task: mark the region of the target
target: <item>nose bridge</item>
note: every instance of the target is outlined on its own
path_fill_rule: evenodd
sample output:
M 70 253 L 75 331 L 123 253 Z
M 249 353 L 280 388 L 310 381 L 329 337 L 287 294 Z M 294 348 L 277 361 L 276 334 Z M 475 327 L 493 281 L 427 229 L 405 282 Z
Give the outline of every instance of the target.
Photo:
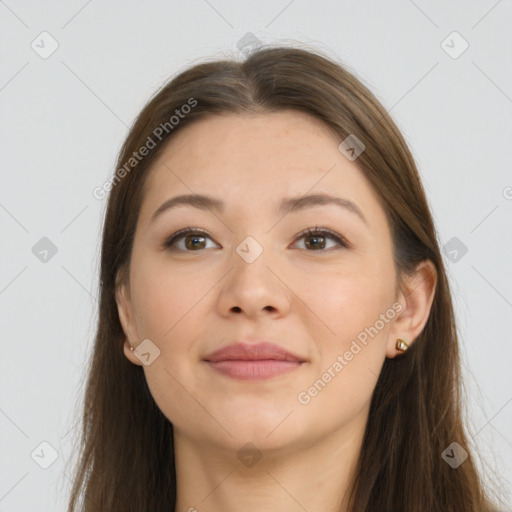
M 285 312 L 287 300 L 285 287 L 275 275 L 276 271 L 271 270 L 275 261 L 269 248 L 264 248 L 263 243 L 257 240 L 255 236 L 248 235 L 235 247 L 230 260 L 231 269 L 222 289 L 220 300 L 220 306 L 224 314 L 230 311 L 241 310 L 248 315 L 256 315 L 265 308 Z M 255 235 L 262 239 L 263 235 Z
M 253 293 L 258 292 L 262 294 L 264 290 L 270 291 L 274 286 L 272 274 L 267 267 L 271 265 L 272 256 L 268 247 L 264 247 L 254 236 L 250 235 L 244 238 L 235 248 L 232 259 L 233 271 L 232 279 L 238 282 L 242 287 L 241 293 Z M 259 236 L 260 240 L 263 237 Z M 248 288 L 247 291 L 244 286 Z
M 247 264 L 251 264 L 258 260 L 263 253 L 266 252 L 268 256 L 268 245 L 266 251 L 264 251 L 262 236 L 259 236 L 260 242 L 255 238 L 251 235 L 247 236 L 236 246 L 235 251 L 238 256 Z

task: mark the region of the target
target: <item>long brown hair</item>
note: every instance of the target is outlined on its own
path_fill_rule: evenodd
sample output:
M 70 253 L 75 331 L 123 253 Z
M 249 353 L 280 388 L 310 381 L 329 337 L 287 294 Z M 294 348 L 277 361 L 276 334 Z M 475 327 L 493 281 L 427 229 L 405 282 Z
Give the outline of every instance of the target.
M 235 113 L 239 115 L 266 114 L 290 108 L 318 117 L 338 135 L 340 142 L 353 133 L 367 146 L 355 162 L 377 192 L 391 226 L 395 267 L 399 278 L 413 272 L 420 261 L 430 259 L 437 269 L 437 284 L 429 319 L 421 334 L 402 358 L 386 359 L 374 391 L 349 509 L 359 512 L 488 512 L 494 509 L 480 478 L 472 453 L 456 470 L 443 460 L 441 453 L 454 441 L 470 452 L 463 420 L 459 347 L 451 295 L 433 221 L 415 163 L 400 130 L 373 94 L 348 70 L 325 55 L 298 47 L 265 47 L 249 55 L 244 61 L 223 59 L 198 63 L 172 79 L 151 98 L 133 125 L 121 149 L 109 195 L 103 230 L 98 327 L 87 374 L 81 436 L 68 511 L 150 512 L 175 510 L 176 478 L 174 463 L 173 426 L 154 403 L 141 367 L 129 362 L 122 351 L 124 337 L 115 300 L 116 285 L 127 275 L 135 229 L 144 191 L 144 184 L 156 156 L 177 131 L 197 119 L 216 114 Z M 132 160 L 135 153 L 154 144 L 145 156 Z

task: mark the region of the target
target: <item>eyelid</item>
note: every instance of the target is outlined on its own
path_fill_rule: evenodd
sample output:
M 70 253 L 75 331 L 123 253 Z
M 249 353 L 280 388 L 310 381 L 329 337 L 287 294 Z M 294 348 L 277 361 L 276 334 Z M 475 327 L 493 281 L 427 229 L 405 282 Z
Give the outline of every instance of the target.
M 306 236 L 311 236 L 320 235 L 335 241 L 338 245 L 338 247 L 325 250 L 311 251 L 306 252 L 330 252 L 333 250 L 346 248 L 351 248 L 352 246 L 345 237 L 338 233 L 327 228 L 316 226 L 314 228 L 308 227 L 295 236 L 294 243 Z M 171 245 L 184 236 L 196 234 L 201 235 L 207 238 L 213 239 L 206 231 L 200 228 L 193 228 L 188 226 L 174 233 L 164 241 L 162 248 L 169 250 L 176 249 Z M 199 251 L 182 251 L 185 252 L 200 252 Z
M 174 233 L 169 237 L 165 240 L 162 246 L 163 249 L 171 250 L 176 249 L 171 245 L 181 238 L 186 235 L 198 234 L 213 240 L 211 236 L 204 230 L 200 228 L 195 228 L 188 226 Z M 185 252 L 200 252 L 198 251 L 182 251 Z
M 299 240 L 305 236 L 309 236 L 320 235 L 333 240 L 338 243 L 338 247 L 324 250 L 314 251 L 307 251 L 310 252 L 319 252 L 328 253 L 332 251 L 332 250 L 353 248 L 352 246 L 346 238 L 340 234 L 330 229 L 319 227 L 318 225 L 313 228 L 307 228 L 301 232 L 297 236 L 296 234 L 295 240 Z

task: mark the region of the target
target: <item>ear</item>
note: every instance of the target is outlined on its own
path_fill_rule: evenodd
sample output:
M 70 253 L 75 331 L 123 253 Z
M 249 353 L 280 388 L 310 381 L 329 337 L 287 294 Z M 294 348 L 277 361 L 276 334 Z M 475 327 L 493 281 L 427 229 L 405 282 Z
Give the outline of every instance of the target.
M 141 366 L 141 361 L 135 356 L 134 351 L 130 350 L 130 346 L 136 348 L 138 337 L 133 312 L 130 287 L 128 282 L 124 280 L 116 284 L 116 290 L 115 294 L 119 317 L 126 338 L 123 345 L 123 351 L 128 360 L 137 365 Z
M 387 344 L 386 355 L 389 358 L 393 358 L 403 353 L 395 347 L 397 337 L 401 338 L 410 346 L 422 332 L 428 320 L 435 293 L 437 281 L 437 271 L 435 266 L 428 258 L 417 265 L 415 273 L 411 276 L 405 276 L 404 289 L 399 292 L 398 301 L 402 304 L 403 308 L 395 320 L 390 331 L 390 337 Z

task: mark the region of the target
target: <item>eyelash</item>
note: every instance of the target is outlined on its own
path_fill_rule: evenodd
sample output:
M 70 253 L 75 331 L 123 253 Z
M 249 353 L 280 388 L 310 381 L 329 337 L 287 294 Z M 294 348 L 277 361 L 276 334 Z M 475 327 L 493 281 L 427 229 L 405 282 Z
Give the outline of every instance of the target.
M 340 247 L 336 248 L 314 250 L 310 250 L 307 252 L 328 252 L 342 248 L 349 248 L 351 247 L 348 241 L 343 237 L 335 232 L 325 228 L 320 228 L 317 226 L 314 228 L 308 228 L 297 235 L 296 240 L 300 239 L 307 236 L 315 237 L 316 236 L 321 236 L 333 240 L 338 243 Z M 210 238 L 206 232 L 198 228 L 187 227 L 173 234 L 164 243 L 162 248 L 166 249 L 185 252 L 199 252 L 205 249 L 199 249 L 196 251 L 192 251 L 180 249 L 177 249 L 172 245 L 186 236 L 193 235 L 198 235 Z

